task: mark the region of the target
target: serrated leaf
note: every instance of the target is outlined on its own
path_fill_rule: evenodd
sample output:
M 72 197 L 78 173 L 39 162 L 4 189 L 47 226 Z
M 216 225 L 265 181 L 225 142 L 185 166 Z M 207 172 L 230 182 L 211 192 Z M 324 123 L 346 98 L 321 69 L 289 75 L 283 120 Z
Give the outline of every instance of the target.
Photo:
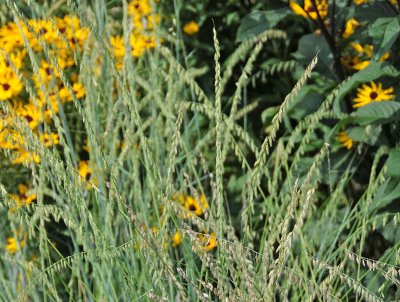
M 256 36 L 261 33 L 267 30 L 272 28 L 282 19 L 286 16 L 292 12 L 287 8 L 282 8 L 268 11 L 254 11 L 242 19 L 236 37 L 236 42 L 240 42 Z
M 392 101 L 384 101 L 380 102 L 374 102 L 360 108 L 355 112 L 351 115 L 354 117 L 354 122 L 360 125 L 377 124 L 382 124 L 394 121 L 400 119 L 400 103 Z

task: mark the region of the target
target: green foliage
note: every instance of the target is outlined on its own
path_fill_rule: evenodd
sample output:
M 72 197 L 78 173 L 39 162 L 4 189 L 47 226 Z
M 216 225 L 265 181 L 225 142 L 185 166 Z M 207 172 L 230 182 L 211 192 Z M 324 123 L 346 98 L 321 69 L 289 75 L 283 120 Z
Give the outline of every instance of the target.
M 368 32 L 373 39 L 374 49 L 374 59 L 377 60 L 386 52 L 389 50 L 396 41 L 400 33 L 400 29 L 399 16 L 395 17 L 385 17 L 377 19 L 375 21 L 370 28 Z
M 236 42 L 241 42 L 250 38 L 252 38 L 262 33 L 267 30 L 271 29 L 276 26 L 278 22 L 291 13 L 291 11 L 287 8 L 281 8 L 276 10 L 264 11 L 254 11 L 248 15 L 242 20 L 238 29 L 236 38 Z
M 383 124 L 393 122 L 398 122 L 400 119 L 400 103 L 388 101 L 389 102 L 378 102 L 369 104 L 359 109 L 352 114 L 352 122 L 356 123 L 360 125 L 377 124 Z

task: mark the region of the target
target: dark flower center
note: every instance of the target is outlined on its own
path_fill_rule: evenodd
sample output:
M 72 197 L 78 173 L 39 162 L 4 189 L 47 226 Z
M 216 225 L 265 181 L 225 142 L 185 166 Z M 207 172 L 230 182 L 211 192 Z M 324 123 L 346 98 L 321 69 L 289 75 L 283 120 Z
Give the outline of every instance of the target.
M 2 85 L 4 90 L 7 91 L 10 89 L 10 85 L 8 84 L 4 84 Z
M 46 28 L 41 28 L 39 32 L 39 33 L 43 35 L 47 33 L 48 32 Z
M 371 92 L 370 94 L 370 98 L 373 100 L 377 98 L 378 94 L 375 92 Z
M 34 120 L 33 119 L 31 116 L 27 115 L 26 117 L 25 115 L 25 118 L 28 122 L 29 123 Z
M 87 182 L 88 181 L 89 181 L 91 177 L 91 173 L 87 173 L 85 178 Z
M 190 212 L 191 211 L 195 211 L 196 209 L 195 205 L 193 204 L 192 203 L 189 207 Z

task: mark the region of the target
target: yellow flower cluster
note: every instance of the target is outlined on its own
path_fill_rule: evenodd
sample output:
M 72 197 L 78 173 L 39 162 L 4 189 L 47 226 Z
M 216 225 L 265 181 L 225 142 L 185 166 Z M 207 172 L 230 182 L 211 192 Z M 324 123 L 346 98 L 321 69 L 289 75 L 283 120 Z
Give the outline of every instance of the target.
M 72 70 L 75 66 L 74 51 L 82 51 L 89 34 L 89 30 L 81 26 L 80 21 L 76 16 L 67 16 L 63 18 L 56 18 L 52 20 L 29 20 L 26 24 L 21 20 L 10 22 L 0 28 L 0 101 L 8 101 L 15 115 L 10 115 L 5 124 L 0 129 L 0 148 L 13 150 L 16 156 L 11 162 L 15 164 L 33 161 L 38 163 L 41 158 L 20 146 L 24 139 L 13 127 L 13 123 L 16 117 L 26 120 L 27 124 L 43 143 L 46 148 L 59 143 L 58 133 L 43 133 L 38 129 L 40 124 L 51 123 L 52 116 L 58 113 L 60 104 L 72 101 L 72 97 L 70 89 L 64 86 L 60 78 L 59 70 L 72 75 L 70 80 L 77 79 Z M 76 81 L 72 81 L 72 90 L 78 100 L 86 95 L 82 84 Z M 31 65 L 26 55 L 28 48 L 32 49 L 40 60 L 37 68 Z M 44 54 L 44 47 L 49 49 L 56 59 L 55 65 L 49 62 Z M 27 94 L 23 87 L 32 79 L 34 86 L 34 93 Z
M 19 184 L 18 187 L 18 194 L 10 194 L 10 197 L 16 202 L 18 206 L 28 205 L 32 203 L 37 198 L 36 194 L 32 193 L 29 193 L 29 190 L 27 186 L 23 184 Z
M 84 98 L 86 94 L 85 86 L 79 81 L 75 59 L 75 54 L 83 52 L 85 46 L 90 50 L 92 46 L 89 37 L 90 33 L 88 27 L 82 26 L 79 17 L 67 15 L 62 18 L 48 19 L 30 19 L 25 22 L 21 20 L 10 22 L 0 27 L 0 101 L 7 101 L 10 105 L 11 112 L 15 112 L 18 117 L 26 120 L 29 126 L 40 139 L 46 147 L 59 144 L 59 139 L 57 133 L 39 133 L 40 124 L 51 123 L 54 116 L 58 114 L 60 107 L 76 98 L 79 100 Z M 142 56 L 145 51 L 155 47 L 154 27 L 160 22 L 159 15 L 152 13 L 151 0 L 132 0 L 128 6 L 128 14 L 132 20 L 134 29 L 129 38 L 131 54 L 135 59 Z M 0 125 L 0 148 L 12 150 L 16 158 L 11 161 L 15 164 L 33 161 L 38 163 L 41 159 L 35 154 L 21 147 L 24 140 L 13 128 L 13 120 L 17 117 L 10 115 L 4 125 Z M 110 44 L 118 69 L 122 69 L 125 53 L 125 49 L 123 36 L 110 36 Z M 38 66 L 31 64 L 27 56 L 27 48 L 32 49 L 39 59 Z M 60 76 L 61 72 L 68 76 L 71 86 L 65 86 Z M 24 87 L 32 79 L 34 91 L 29 91 Z M 49 49 L 51 60 L 45 54 L 44 47 Z
M 342 58 L 342 62 L 347 68 L 355 70 L 362 70 L 366 68 L 369 64 L 373 54 L 373 45 L 365 44 L 367 45 L 362 45 L 358 43 L 352 42 L 350 44 L 351 50 L 350 48 L 350 53 Z M 379 62 L 385 61 L 389 58 L 390 54 L 388 51 L 379 58 Z
M 374 102 L 387 101 L 394 99 L 394 88 L 390 87 L 386 89 L 383 88 L 383 84 L 380 82 L 376 83 L 371 80 L 370 85 L 364 84 L 357 89 L 357 96 L 352 100 L 354 101 L 353 108 L 359 108 L 367 105 Z M 351 149 L 353 145 L 353 141 L 348 135 L 345 131 L 341 131 L 338 136 L 337 139 L 344 148 Z
M 158 14 L 152 12 L 150 0 L 134 0 L 128 4 L 128 15 L 132 18 L 133 26 L 133 30 L 129 37 L 129 44 L 131 51 L 131 55 L 135 58 L 141 57 L 146 50 L 155 48 L 156 44 L 156 40 L 153 32 L 155 28 L 160 22 L 160 18 Z M 117 69 L 122 69 L 125 53 L 125 49 L 124 38 L 121 36 L 111 36 L 110 41 L 111 49 L 116 61 Z
M 94 43 L 89 28 L 84 26 L 78 17 L 73 15 L 66 15 L 62 17 L 24 20 L 20 19 L 0 25 L 0 103 L 6 110 L 0 110 L 0 149 L 11 151 L 12 155 L 11 164 L 17 164 L 34 162 L 39 163 L 41 158 L 28 147 L 17 120 L 22 121 L 30 128 L 38 140 L 42 142 L 44 147 L 50 147 L 60 144 L 60 139 L 57 133 L 42 131 L 52 128 L 54 118 L 62 108 L 74 100 L 83 100 L 86 95 L 86 90 L 79 76 L 79 67 L 76 60 L 83 51 L 94 49 Z M 123 37 L 119 35 L 111 36 L 109 42 L 118 70 L 122 68 L 126 49 L 130 49 L 132 58 L 137 58 L 143 55 L 146 50 L 152 49 L 156 47 L 155 28 L 160 22 L 160 16 L 152 12 L 151 0 L 132 0 L 128 5 L 128 13 L 133 25 L 133 30 L 129 37 L 129 47 L 125 47 Z M 28 205 L 35 201 L 37 197 L 25 184 L 19 184 L 10 196 L 16 203 L 16 208 L 24 205 Z M 97 179 L 94 173 L 94 169 L 88 160 L 80 160 L 77 173 L 84 180 L 88 182 L 88 189 L 97 184 Z M 25 245 L 25 238 L 9 237 L 5 249 L 13 255 Z M 88 148 L 82 147 L 89 153 Z M 70 83 L 66 84 L 65 79 Z
M 311 0 L 304 0 L 304 4 L 303 7 L 296 3 L 295 1 L 291 0 L 289 5 L 295 14 L 302 16 L 305 18 L 314 20 L 318 19 L 318 14 L 323 20 L 328 14 L 328 4 L 326 0 L 317 0 L 315 1 L 317 6 L 315 8 Z
M 18 250 L 22 249 L 25 245 L 25 240 L 23 239 L 20 241 L 19 241 L 14 237 L 8 237 L 7 240 L 6 251 L 10 253 L 11 254 L 15 254 Z
M 185 219 L 192 218 L 196 216 L 203 217 L 209 207 L 207 200 L 203 194 L 197 197 L 193 197 L 189 195 L 178 194 L 174 196 L 174 200 L 178 202 L 185 210 L 185 213 L 180 217 Z M 218 246 L 218 242 L 215 236 L 215 232 L 210 234 L 199 234 L 197 237 L 197 246 L 195 248 L 202 251 L 209 251 L 213 249 Z M 172 246 L 175 247 L 181 244 L 182 240 L 181 236 L 179 232 L 175 232 L 172 238 Z

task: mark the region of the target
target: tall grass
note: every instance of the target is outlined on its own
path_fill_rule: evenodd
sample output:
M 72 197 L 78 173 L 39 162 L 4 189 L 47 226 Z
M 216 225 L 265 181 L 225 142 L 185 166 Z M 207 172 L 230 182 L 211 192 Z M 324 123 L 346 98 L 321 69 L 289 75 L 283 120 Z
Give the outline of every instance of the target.
M 77 15 L 90 30 L 90 37 L 83 53 L 76 54 L 81 80 L 87 91 L 84 101 L 77 99 L 62 69 L 57 68 L 62 80 L 73 96 L 73 103 L 54 115 L 54 126 L 60 138 L 60 148 L 47 148 L 32 133 L 25 120 L 16 120 L 15 127 L 22 136 L 15 139 L 25 148 L 37 153 L 41 159 L 40 164 L 28 164 L 23 172 L 33 180 L 37 203 L 10 211 L 13 203 L 7 191 L 13 171 L 4 164 L 1 182 L 2 212 L 16 233 L 19 227 L 28 231 L 26 245 L 15 256 L 3 252 L 0 257 L 0 296 L 2 301 L 327 301 L 384 301 L 399 284 L 398 244 L 389 249 L 379 261 L 362 257 L 363 246 L 370 231 L 383 216 L 367 210 L 380 182 L 385 179 L 385 168 L 379 165 L 386 149 L 380 149 L 372 168 L 369 185 L 359 199 L 350 204 L 343 193 L 357 163 L 354 156 L 342 171 L 332 171 L 329 165 L 332 138 L 328 138 L 303 176 L 296 172 L 310 138 L 322 119 L 335 118 L 330 109 L 337 89 L 329 95 L 319 109 L 296 127 L 289 137 L 281 138 L 278 131 L 292 99 L 310 77 L 318 60 L 316 56 L 280 107 L 263 142 L 259 143 L 237 122 L 254 109 L 255 105 L 241 106 L 243 90 L 255 72 L 255 60 L 269 39 L 287 39 L 283 31 L 271 30 L 241 44 L 228 59 L 221 58 L 217 33 L 213 32 L 215 51 L 215 94 L 207 95 L 195 79 L 202 71 L 181 64 L 184 51 L 178 38 L 158 28 L 159 43 L 155 49 L 137 60 L 126 54 L 124 69 L 118 71 L 107 44 L 111 19 L 105 1 L 94 1 L 91 7 L 69 0 L 64 8 Z M 178 193 L 207 197 L 210 207 L 202 218 L 191 214 L 175 200 Z M 80 149 L 85 137 L 90 150 L 90 160 L 97 182 L 81 178 L 77 172 Z M 227 95 L 226 85 L 232 84 L 233 69 L 242 63 L 244 67 L 233 95 Z M 329 196 L 320 194 L 322 178 L 332 173 L 340 173 L 331 186 Z M 27 18 L 11 0 L 6 2 L 15 19 L 29 25 Z M 35 18 L 45 18 L 46 10 L 34 1 L 28 1 Z M 125 8 L 122 27 L 127 42 L 131 30 Z M 208 253 L 200 247 L 215 237 L 219 245 Z M 42 43 L 47 59 L 57 66 L 55 56 L 48 45 Z M 183 242 L 177 247 L 171 247 L 171 238 L 178 230 Z M 26 43 L 30 61 L 37 73 L 37 57 Z M 227 183 L 227 173 L 239 179 L 234 188 Z M 1 109 L 7 113 L 11 108 L 0 102 Z M 28 251 L 33 251 L 37 260 L 31 261 Z M 198 234 L 205 234 L 207 240 L 200 241 Z M 14 156 L 6 151 L 7 158 Z

